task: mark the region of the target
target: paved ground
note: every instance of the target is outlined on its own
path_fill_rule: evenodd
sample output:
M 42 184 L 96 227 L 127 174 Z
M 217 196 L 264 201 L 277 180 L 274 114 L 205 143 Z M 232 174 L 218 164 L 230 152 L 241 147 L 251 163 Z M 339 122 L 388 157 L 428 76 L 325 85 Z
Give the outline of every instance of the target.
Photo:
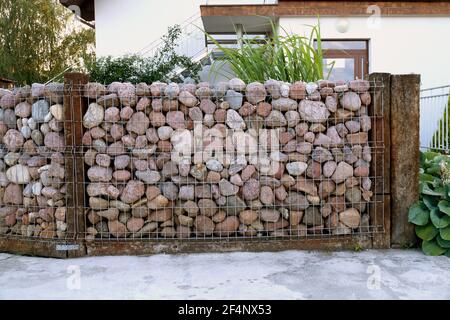
M 338 252 L 332 253 L 320 252 L 289 251 L 277 253 L 247 253 L 168 255 L 158 255 L 147 257 L 102 257 L 62 260 L 14 256 L 0 253 L 0 299 L 450 299 L 450 259 L 445 257 L 428 257 L 416 250 L 390 250 L 388 251 Z

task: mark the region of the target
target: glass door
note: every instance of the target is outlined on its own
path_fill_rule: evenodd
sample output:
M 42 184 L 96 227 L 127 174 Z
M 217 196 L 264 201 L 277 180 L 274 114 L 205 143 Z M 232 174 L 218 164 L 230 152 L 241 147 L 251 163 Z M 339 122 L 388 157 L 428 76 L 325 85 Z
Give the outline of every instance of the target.
M 330 66 L 334 63 L 329 79 L 332 80 L 344 80 L 365 79 L 369 72 L 368 49 L 368 40 L 330 40 L 326 39 L 322 41 L 322 47 L 324 58 L 324 75 L 326 76 L 330 71 Z

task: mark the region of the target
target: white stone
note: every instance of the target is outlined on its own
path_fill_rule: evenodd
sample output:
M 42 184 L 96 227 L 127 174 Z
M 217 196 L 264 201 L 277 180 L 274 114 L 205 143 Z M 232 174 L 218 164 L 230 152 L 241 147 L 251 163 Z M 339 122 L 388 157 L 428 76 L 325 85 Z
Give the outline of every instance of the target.
M 227 112 L 226 124 L 227 124 L 229 128 L 236 130 L 242 130 L 246 128 L 246 125 L 243 119 L 239 114 L 239 113 L 232 109 L 229 109 Z
M 211 159 L 207 161 L 206 164 L 207 169 L 211 171 L 221 172 L 223 169 L 223 165 L 216 159 Z
M 282 97 L 288 98 L 289 96 L 290 87 L 289 84 L 285 83 L 282 83 L 280 87 L 280 92 Z
M 297 176 L 302 175 L 306 170 L 308 165 L 306 163 L 302 162 L 293 162 L 286 164 L 286 168 L 290 175 Z
M 170 139 L 171 136 L 174 130 L 172 127 L 168 126 L 163 126 L 159 128 L 158 128 L 157 132 L 160 140 L 166 140 Z
M 104 118 L 104 108 L 101 106 L 95 103 L 91 103 L 89 106 L 87 111 L 83 119 L 83 123 L 86 128 L 90 129 L 95 127 L 99 125 L 103 122 Z
M 54 118 L 59 121 L 63 121 L 64 119 L 64 113 L 63 106 L 59 104 L 55 104 L 50 107 L 50 111 Z
M 47 123 L 52 120 L 52 116 L 53 117 L 51 113 L 49 111 L 49 114 L 48 112 L 44 118 L 44 122 Z
M 25 139 L 29 139 L 31 136 L 32 130 L 27 126 L 23 126 L 20 131 L 21 131 L 22 134 Z
M 30 182 L 31 181 L 31 177 L 29 172 L 28 167 L 19 164 L 12 167 L 7 170 L 6 175 L 8 180 L 13 183 L 18 184 L 26 184 Z
M 318 88 L 318 85 L 316 83 L 312 82 L 311 82 L 306 85 L 306 90 L 309 95 L 310 95 L 315 92 Z
M 28 123 L 27 123 L 30 128 L 30 129 L 35 130 L 37 128 L 37 124 L 35 120 L 33 118 L 29 118 L 31 119 L 28 119 Z
M 244 81 L 238 78 L 234 78 L 229 81 L 228 86 L 231 90 L 238 91 L 244 91 L 246 87 L 246 85 Z
M 35 182 L 37 183 L 33 183 L 31 189 L 32 187 L 32 193 L 36 196 L 40 196 L 41 194 L 42 187 L 43 187 L 41 182 Z

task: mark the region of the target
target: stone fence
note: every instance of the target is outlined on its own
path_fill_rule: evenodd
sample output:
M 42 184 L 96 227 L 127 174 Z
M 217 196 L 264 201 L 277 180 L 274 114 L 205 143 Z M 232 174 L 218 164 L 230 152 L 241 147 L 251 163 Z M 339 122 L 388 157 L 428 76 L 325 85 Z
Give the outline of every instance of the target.
M 236 78 L 213 87 L 206 83 L 167 84 L 158 82 L 151 84 L 114 83 L 107 85 L 89 82 L 86 75 L 67 73 L 64 84 L 36 85 L 0 92 L 0 137 L 2 143 L 0 169 L 0 250 L 59 257 L 71 257 L 84 255 L 222 250 L 274 250 L 292 248 L 327 248 L 386 247 L 414 242 L 414 235 L 407 223 L 407 208 L 416 198 L 418 150 L 418 77 L 372 74 L 368 80 L 283 83 L 274 80 L 247 84 Z M 410 156 L 404 157 L 406 147 Z

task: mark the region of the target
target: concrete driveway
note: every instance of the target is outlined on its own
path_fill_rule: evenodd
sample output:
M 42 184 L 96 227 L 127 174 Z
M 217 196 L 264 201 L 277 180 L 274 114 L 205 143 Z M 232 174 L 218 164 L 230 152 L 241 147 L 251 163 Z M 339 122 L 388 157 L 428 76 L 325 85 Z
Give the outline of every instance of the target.
M 274 253 L 245 253 L 158 255 L 147 257 L 99 257 L 64 260 L 16 256 L 0 253 L 0 299 L 258 299 L 450 299 L 450 259 L 446 257 L 428 257 L 415 250 L 372 250 L 361 252 L 320 252 L 290 251 Z

